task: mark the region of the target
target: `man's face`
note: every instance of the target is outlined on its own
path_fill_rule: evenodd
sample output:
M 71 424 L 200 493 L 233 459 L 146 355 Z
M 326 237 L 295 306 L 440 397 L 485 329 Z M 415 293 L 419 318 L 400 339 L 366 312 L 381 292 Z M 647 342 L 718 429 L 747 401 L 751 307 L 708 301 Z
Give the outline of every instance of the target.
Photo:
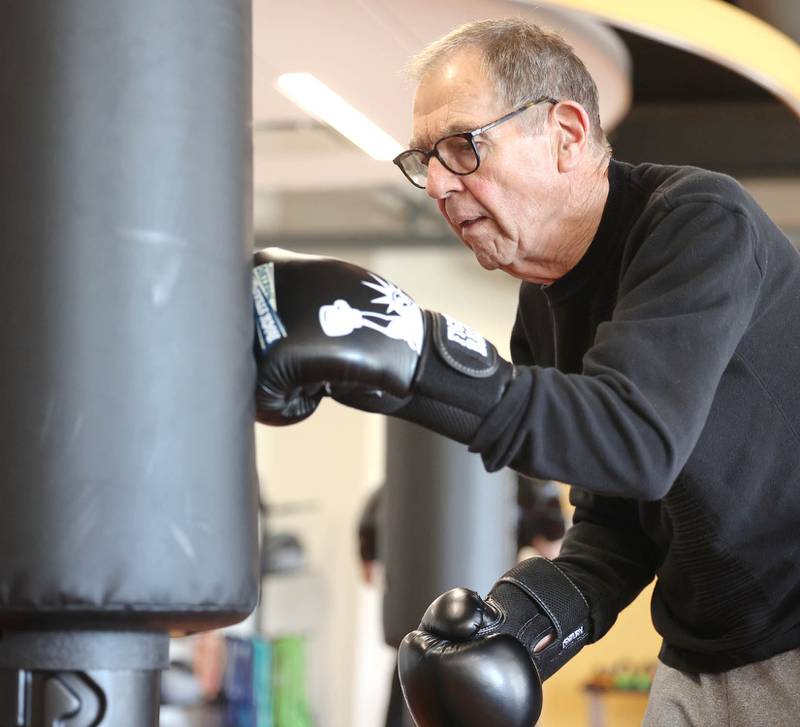
M 547 124 L 542 134 L 534 134 L 521 118 L 516 118 L 480 136 L 481 165 L 472 175 L 461 176 L 451 173 L 434 157 L 430 161 L 426 191 L 436 201 L 443 216 L 459 238 L 475 255 L 485 269 L 501 269 L 516 277 L 539 282 L 550 282 L 546 275 L 547 262 L 557 256 L 557 215 L 563 191 L 553 146 L 553 137 Z M 413 147 L 427 149 L 446 134 L 478 128 L 513 110 L 502 106 L 495 96 L 493 85 L 480 70 L 480 53 L 471 50 L 456 54 L 422 80 L 416 92 L 413 117 Z M 529 109 L 522 115 L 548 113 L 550 106 Z

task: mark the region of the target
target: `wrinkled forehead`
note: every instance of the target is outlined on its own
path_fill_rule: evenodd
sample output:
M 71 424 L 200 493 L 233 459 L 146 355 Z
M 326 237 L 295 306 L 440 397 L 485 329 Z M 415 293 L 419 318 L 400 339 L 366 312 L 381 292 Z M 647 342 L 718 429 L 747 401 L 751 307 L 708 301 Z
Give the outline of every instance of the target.
M 471 130 L 491 119 L 499 107 L 494 85 L 482 69 L 480 55 L 475 51 L 465 51 L 449 57 L 430 70 L 420 81 L 415 92 L 413 110 L 413 128 L 411 146 L 415 148 L 427 148 L 438 139 L 448 134 Z

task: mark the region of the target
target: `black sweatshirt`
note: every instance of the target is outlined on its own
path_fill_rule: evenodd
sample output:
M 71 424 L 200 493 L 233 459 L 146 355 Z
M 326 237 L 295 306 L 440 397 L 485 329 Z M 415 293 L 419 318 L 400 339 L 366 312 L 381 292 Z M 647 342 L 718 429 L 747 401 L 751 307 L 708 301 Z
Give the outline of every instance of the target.
M 518 375 L 470 443 L 492 471 L 507 465 L 534 476 L 571 483 L 576 517 L 557 562 L 582 589 L 591 605 L 592 639 L 599 639 L 646 584 L 658 575 L 652 603 L 653 624 L 664 639 L 660 659 L 670 666 L 693 672 L 715 672 L 756 661 L 800 645 L 800 255 L 734 179 L 695 168 L 610 162 L 610 191 L 598 231 L 586 254 L 567 275 L 547 287 L 523 282 L 511 344 Z

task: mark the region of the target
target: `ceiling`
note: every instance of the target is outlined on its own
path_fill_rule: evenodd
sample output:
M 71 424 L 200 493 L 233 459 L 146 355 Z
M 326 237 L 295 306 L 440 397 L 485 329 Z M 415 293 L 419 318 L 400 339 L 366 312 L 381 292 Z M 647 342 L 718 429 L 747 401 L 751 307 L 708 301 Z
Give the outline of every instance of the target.
M 388 0 L 306 0 L 301 3 L 277 3 L 266 0 L 253 0 L 254 64 L 255 219 L 258 244 L 276 244 L 296 249 L 317 249 L 351 245 L 452 245 L 452 239 L 424 194 L 407 183 L 391 163 L 374 161 L 335 131 L 308 116 L 275 91 L 275 79 L 283 72 L 311 71 L 405 146 L 410 132 L 412 85 L 403 78 L 402 68 L 412 54 L 456 26 L 470 19 L 522 15 L 561 32 L 574 46 L 599 84 L 602 117 L 618 159 L 694 164 L 730 173 L 742 179 L 778 222 L 800 241 L 800 142 L 799 118 L 762 85 L 714 62 L 627 29 L 609 26 L 586 14 L 514 0 L 407 0 L 401 5 Z M 800 41 L 800 4 L 795 0 L 739 0 L 729 3 L 758 16 Z
M 254 0 L 254 113 L 256 152 L 256 187 L 262 189 L 323 189 L 403 182 L 393 165 L 374 161 L 337 135 L 328 134 L 275 90 L 275 79 L 284 72 L 311 72 L 403 145 L 409 140 L 413 86 L 404 78 L 402 69 L 414 53 L 453 28 L 472 19 L 517 15 L 558 30 L 572 43 L 596 79 L 600 92 L 601 117 L 606 127 L 614 127 L 628 111 L 630 99 L 630 63 L 625 46 L 613 31 L 587 16 L 554 8 L 538 7 L 510 0 L 406 0 L 401 7 L 391 0 L 306 0 L 301 3 L 282 3 Z

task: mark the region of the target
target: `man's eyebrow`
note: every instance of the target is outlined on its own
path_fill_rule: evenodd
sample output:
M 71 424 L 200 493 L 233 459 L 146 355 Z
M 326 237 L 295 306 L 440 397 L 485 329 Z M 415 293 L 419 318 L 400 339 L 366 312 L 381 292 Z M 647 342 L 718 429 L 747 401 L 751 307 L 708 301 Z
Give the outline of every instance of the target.
M 435 141 L 451 135 L 470 132 L 479 127 L 471 124 L 453 122 L 443 129 L 437 137 Z M 432 146 L 425 146 L 419 139 L 413 138 L 409 143 L 409 149 L 428 149 Z

